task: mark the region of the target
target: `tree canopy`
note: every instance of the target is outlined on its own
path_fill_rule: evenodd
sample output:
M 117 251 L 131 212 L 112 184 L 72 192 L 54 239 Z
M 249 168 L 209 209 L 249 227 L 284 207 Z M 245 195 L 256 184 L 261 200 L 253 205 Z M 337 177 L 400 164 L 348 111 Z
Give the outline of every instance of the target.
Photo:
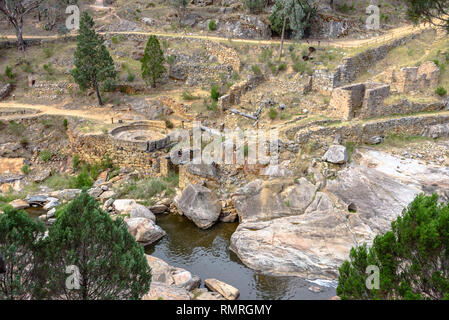
M 314 0 L 277 0 L 275 4 L 272 8 L 272 13 L 270 17 L 271 27 L 274 32 L 281 35 L 285 17 L 286 21 L 285 28 L 285 32 L 293 34 L 296 40 L 301 40 L 310 26 L 310 22 L 317 11 Z
M 449 33 L 449 2 L 446 0 L 404 0 L 404 1 L 408 7 L 407 11 L 407 15 L 410 20 L 416 24 L 418 23 L 425 22 L 430 23 L 436 26 L 443 28 Z
M 99 104 L 103 105 L 99 89 L 101 83 L 109 79 L 115 79 L 117 75 L 113 60 L 104 44 L 104 38 L 96 33 L 94 27 L 94 21 L 87 12 L 83 12 L 80 21 L 79 35 L 77 37 L 77 46 L 74 55 L 74 62 L 75 68 L 71 71 L 75 81 L 80 87 L 83 90 L 90 88 L 95 89 Z
M 439 204 L 437 195 L 427 196 L 420 194 L 414 200 L 391 225 L 391 230 L 382 235 L 377 236 L 370 248 L 364 245 L 353 248 L 350 253 L 350 260 L 343 263 L 339 270 L 339 282 L 337 290 L 337 294 L 343 299 L 449 299 L 449 204 Z M 375 266 L 379 268 L 379 288 L 368 289 L 366 283 L 368 266 Z
M 151 271 L 142 247 L 129 232 L 122 219 L 112 220 L 107 213 L 100 209 L 99 203 L 84 190 L 79 197 L 58 209 L 56 213 L 57 221 L 45 233 L 45 227 L 42 222 L 32 220 L 25 212 L 6 207 L 5 214 L 0 215 L 0 252 L 6 263 L 6 274 L 0 276 L 0 299 L 68 299 L 72 300 L 127 299 L 139 299 L 148 292 L 151 279 Z M 68 283 L 78 285 L 70 287 Z
M 43 222 L 31 220 L 25 212 L 17 210 L 8 206 L 3 209 L 5 214 L 0 214 L 0 253 L 4 261 L 5 273 L 0 276 L 0 300 L 15 300 L 26 299 L 31 298 L 36 287 L 36 277 L 37 273 L 38 257 L 37 253 L 40 248 L 40 244 L 39 240 L 44 236 L 45 228 Z

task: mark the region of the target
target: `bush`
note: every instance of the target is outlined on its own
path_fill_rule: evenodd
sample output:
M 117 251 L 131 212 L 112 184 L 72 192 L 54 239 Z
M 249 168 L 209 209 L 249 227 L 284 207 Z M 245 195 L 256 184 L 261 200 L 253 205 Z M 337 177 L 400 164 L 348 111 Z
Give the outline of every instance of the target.
M 207 109 L 211 111 L 217 111 L 217 101 L 212 101 L 212 103 L 207 105 Z
M 69 120 L 65 119 L 63 121 L 63 126 L 66 131 L 68 128 L 68 121 Z
M 436 94 L 440 96 L 446 96 L 447 92 L 447 90 L 443 87 L 439 86 L 441 87 L 438 87 L 435 91 Z
M 278 66 L 278 71 L 283 71 L 287 69 L 287 67 L 286 63 L 280 63 Z
M 262 75 L 262 72 L 259 66 L 257 65 L 253 65 L 251 68 L 252 72 L 256 75 Z
M 43 162 L 47 162 L 50 161 L 53 156 L 53 153 L 51 151 L 47 150 L 44 150 L 39 153 L 39 157 Z
M 166 128 L 171 129 L 174 127 L 173 123 L 169 120 L 165 120 L 165 122 Z
M 73 168 L 75 171 L 79 169 L 80 161 L 79 155 L 75 154 L 72 160 L 72 164 Z
M 276 109 L 272 107 L 271 109 L 270 107 L 269 114 L 269 118 L 272 120 L 276 119 L 276 118 L 278 114 L 277 110 Z
M 76 178 L 75 183 L 75 188 L 81 189 L 84 188 L 88 188 L 92 187 L 93 183 L 93 182 L 90 176 L 87 166 L 84 166 L 81 171 Z
M 218 85 L 213 85 L 211 88 L 211 99 L 214 101 L 218 101 L 218 100 L 220 96 L 220 94 Z
M 128 73 L 127 78 L 127 82 L 133 82 L 135 79 L 135 75 L 131 73 Z
M 196 96 L 190 93 L 189 91 L 185 90 L 184 90 L 181 95 L 182 99 L 188 101 L 197 100 L 201 98 L 198 96 Z
M 52 56 L 52 52 L 50 48 L 47 47 L 43 49 L 44 53 L 46 58 L 50 58 Z
M 50 62 L 48 63 L 43 65 L 43 69 L 50 75 L 52 75 L 54 72 L 54 70 L 51 63 Z
M 28 164 L 24 164 L 21 169 L 22 172 L 26 175 L 28 175 L 30 171 L 30 166 Z
M 212 19 L 209 23 L 209 30 L 212 31 L 216 30 L 216 22 L 213 20 Z
M 15 75 L 12 71 L 11 67 L 7 66 L 6 65 L 5 72 L 5 76 L 9 78 L 9 79 L 13 79 L 15 76 Z

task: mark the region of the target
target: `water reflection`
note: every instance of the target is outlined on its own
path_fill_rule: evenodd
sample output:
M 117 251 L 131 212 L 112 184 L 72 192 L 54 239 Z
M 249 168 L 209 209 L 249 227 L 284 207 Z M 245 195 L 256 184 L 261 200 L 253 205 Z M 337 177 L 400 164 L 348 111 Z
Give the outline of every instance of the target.
M 323 292 L 318 294 L 309 291 L 308 287 L 312 285 L 311 283 L 296 277 L 278 277 L 265 275 L 248 268 L 242 264 L 236 255 L 228 250 L 230 237 L 237 227 L 238 223 L 220 223 L 207 230 L 202 230 L 196 227 L 192 222 L 181 216 L 171 215 L 159 215 L 156 222 L 168 233 L 165 237 L 155 244 L 146 248 L 146 252 L 162 259 L 173 266 L 184 268 L 197 275 L 203 280 L 207 278 L 216 278 L 240 289 L 241 299 L 327 299 L 336 294 L 334 288 L 322 288 Z

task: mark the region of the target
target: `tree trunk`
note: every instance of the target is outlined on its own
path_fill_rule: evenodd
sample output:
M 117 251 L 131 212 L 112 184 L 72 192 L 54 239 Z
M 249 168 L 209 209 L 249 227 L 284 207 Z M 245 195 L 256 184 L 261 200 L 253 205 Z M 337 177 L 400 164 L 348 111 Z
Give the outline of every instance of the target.
M 22 51 L 26 50 L 25 49 L 25 44 L 23 38 L 22 32 L 23 26 L 23 20 L 21 19 L 20 18 L 18 22 L 17 20 L 16 34 L 18 42 L 18 49 Z
M 284 2 L 284 16 L 282 32 L 281 38 L 281 42 L 279 51 L 279 55 L 278 59 L 280 62 L 282 55 L 284 40 L 285 33 L 286 21 L 286 5 Z
M 95 86 L 95 88 L 98 100 L 100 106 L 103 106 L 103 102 L 101 98 L 100 92 L 99 91 L 99 87 L 97 83 Z

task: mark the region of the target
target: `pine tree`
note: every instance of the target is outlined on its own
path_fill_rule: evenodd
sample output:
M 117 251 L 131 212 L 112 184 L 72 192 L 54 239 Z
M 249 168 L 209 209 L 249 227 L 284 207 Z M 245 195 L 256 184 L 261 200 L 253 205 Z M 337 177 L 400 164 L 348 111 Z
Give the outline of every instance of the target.
M 77 47 L 74 54 L 75 59 L 74 60 L 75 69 L 72 70 L 72 75 L 79 86 L 83 90 L 90 88 L 95 89 L 99 104 L 103 105 L 99 89 L 101 83 L 108 79 L 115 79 L 117 74 L 116 73 L 113 60 L 104 44 L 104 38 L 100 35 L 96 34 L 94 27 L 94 21 L 87 12 L 83 12 L 80 22 L 79 34 L 77 38 Z
M 166 70 L 163 64 L 165 60 L 159 41 L 156 36 L 153 35 L 149 37 L 147 42 L 143 57 L 141 60 L 141 64 L 142 78 L 151 83 L 154 88 L 156 86 L 156 82 L 166 71 Z
M 139 299 L 148 292 L 151 279 L 151 270 L 146 259 L 143 248 L 128 231 L 126 226 L 122 219 L 112 220 L 106 212 L 100 209 L 98 202 L 84 190 L 80 196 L 67 205 L 56 212 L 57 221 L 50 229 L 44 245 L 45 251 L 44 259 L 45 263 L 41 266 L 40 273 L 46 275 L 42 284 L 41 296 L 48 299 L 90 300 L 117 299 Z M 68 266 L 75 266 L 79 271 L 79 289 L 71 289 L 66 286 L 68 275 L 66 271 Z
M 36 283 L 36 278 L 37 272 L 36 267 L 39 263 L 38 253 L 40 246 L 39 240 L 43 237 L 45 230 L 44 224 L 40 221 L 33 221 L 24 211 L 20 211 L 8 206 L 4 209 L 4 213 L 0 215 L 0 253 L 3 258 L 5 273 L 0 275 L 0 300 L 9 299 L 19 300 L 32 298 Z
M 391 225 L 392 229 L 384 234 L 376 237 L 370 249 L 365 245 L 352 248 L 350 254 L 350 260 L 343 263 L 339 270 L 339 282 L 336 293 L 343 299 L 422 299 L 449 300 L 449 204 L 439 203 L 437 195 L 427 196 L 420 194 L 414 200 Z M 379 287 L 369 289 L 367 285 L 370 281 L 367 272 L 367 266 L 373 266 L 379 268 L 378 281 Z

